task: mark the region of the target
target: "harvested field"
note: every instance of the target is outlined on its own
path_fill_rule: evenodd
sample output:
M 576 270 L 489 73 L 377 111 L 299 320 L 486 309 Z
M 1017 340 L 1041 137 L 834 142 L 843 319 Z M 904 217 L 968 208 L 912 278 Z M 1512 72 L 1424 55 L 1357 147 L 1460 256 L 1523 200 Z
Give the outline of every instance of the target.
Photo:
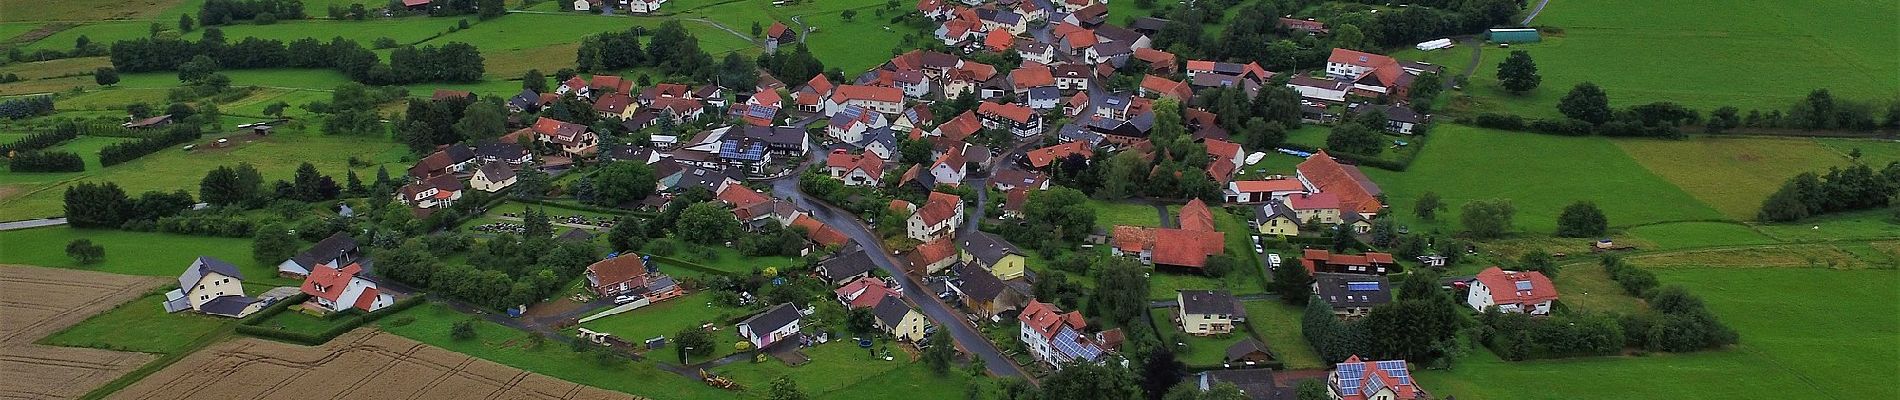
M 253 338 L 246 338 L 219 343 L 194 354 L 115 394 L 112 398 L 141 399 L 246 398 L 269 399 L 349 398 L 354 399 L 486 398 L 535 399 L 628 399 L 634 397 L 527 372 L 432 346 L 370 328 L 354 330 L 322 346 L 307 347 Z
M 151 289 L 161 285 L 167 280 L 160 278 L 129 276 L 77 270 L 8 265 L 0 265 L 0 304 L 6 311 L 0 313 L 0 382 L 0 398 L 49 399 L 75 398 L 153 359 L 153 354 L 37 345 L 32 342 L 126 302 L 138 298 Z

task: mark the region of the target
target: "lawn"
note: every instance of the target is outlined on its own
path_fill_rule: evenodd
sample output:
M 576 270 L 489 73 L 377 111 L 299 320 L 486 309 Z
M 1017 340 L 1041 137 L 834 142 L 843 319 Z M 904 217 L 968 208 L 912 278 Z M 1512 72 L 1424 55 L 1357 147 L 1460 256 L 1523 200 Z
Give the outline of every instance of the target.
M 1158 213 L 1153 206 L 1147 204 L 1115 202 L 1092 199 L 1085 204 L 1096 211 L 1096 227 L 1112 232 L 1113 226 L 1122 225 L 1156 227 L 1161 226 Z
M 1243 301 L 1248 317 L 1248 323 L 1253 332 L 1261 338 L 1278 359 L 1285 363 L 1287 369 L 1306 369 L 1325 368 L 1324 362 L 1303 335 L 1301 321 L 1304 310 L 1300 307 L 1286 304 L 1275 299 L 1262 301 Z
M 846 390 L 862 383 L 872 382 L 876 384 L 893 383 L 879 377 L 905 367 L 921 365 L 881 336 L 873 349 L 888 348 L 896 360 L 890 361 L 872 357 L 871 350 L 860 348 L 852 341 L 836 341 L 800 350 L 811 358 L 809 363 L 794 367 L 770 357 L 759 363 L 744 361 L 716 368 L 712 372 L 735 380 L 747 389 L 747 394 L 762 398 L 768 383 L 780 376 L 790 376 L 805 393 L 815 398 L 850 398 L 833 393 Z M 939 383 L 918 391 L 945 391 L 961 395 L 961 386 L 968 384 L 939 380 Z M 718 338 L 736 340 L 738 336 L 719 336 Z
M 1613 227 L 1668 221 L 1721 219 L 1723 215 L 1638 164 L 1608 139 L 1597 137 L 1569 137 L 1507 132 L 1448 124 L 1435 128 L 1431 145 L 1426 147 L 1408 171 L 1401 173 L 1368 168 L 1363 171 L 1382 186 L 1393 215 L 1416 231 L 1456 230 L 1460 206 L 1472 200 L 1498 198 L 1510 200 L 1516 209 L 1515 226 L 1524 231 L 1546 233 L 1554 231 L 1556 218 L 1563 207 L 1580 200 L 1592 201 L 1603 209 Z M 1436 192 L 1449 208 L 1432 223 L 1424 223 L 1413 217 L 1413 204 L 1424 192 Z
M 68 51 L 73 50 L 78 38 L 84 36 L 94 43 L 98 43 L 109 47 L 112 43 L 122 40 L 128 40 L 149 37 L 151 21 L 93 21 L 72 27 L 20 47 L 24 51 L 29 53 L 39 50 L 49 50 Z M 170 23 L 169 27 L 175 28 L 176 20 L 175 15 Z M 112 9 L 124 6 L 107 6 Z M 7 9 L 7 6 L 0 6 L 0 9 Z M 35 8 L 33 5 L 26 8 Z
M 749 34 L 753 24 L 768 28 L 775 22 L 783 23 L 794 30 L 798 28 L 793 16 L 815 30 L 806 37 L 806 42 L 812 53 L 829 67 L 838 67 L 849 77 L 877 66 L 890 58 L 892 49 L 898 47 L 906 34 L 929 39 L 929 32 L 913 29 L 903 25 L 890 23 L 891 11 L 879 16 L 876 12 L 886 3 L 875 0 L 809 1 L 791 5 L 772 6 L 769 0 L 742 0 L 694 9 L 679 8 L 680 16 L 715 20 L 739 32 Z M 840 14 L 847 9 L 856 9 L 859 13 L 851 22 L 844 21 Z M 788 82 L 802 82 L 810 77 L 779 77 Z M 909 12 L 911 3 L 900 3 L 896 11 Z M 738 39 L 727 32 L 726 37 Z
M 1655 248 L 1642 248 L 1646 250 L 1664 250 L 1729 245 L 1775 243 L 1775 240 L 1746 225 L 1730 222 L 1672 222 L 1634 227 L 1627 230 L 1627 234 L 1653 244 Z
M 370 161 L 398 173 L 408 168 L 403 159 L 408 153 L 405 148 L 393 142 L 376 138 L 329 136 L 308 133 L 284 132 L 261 138 L 238 133 L 230 147 L 216 149 L 201 145 L 215 140 L 212 136 L 200 140 L 201 148 L 190 152 L 167 149 L 116 166 L 90 169 L 78 176 L 79 180 L 116 183 L 132 196 L 148 190 L 185 190 L 193 193 L 205 173 L 217 167 L 249 162 L 258 168 L 267 180 L 288 179 L 301 162 L 311 162 L 320 172 L 341 180 L 350 157 Z M 0 220 L 14 220 L 62 214 L 63 190 L 74 181 L 71 172 L 48 176 L 37 174 L 18 174 L 32 179 L 10 177 L 0 181 L 8 183 L 30 181 L 38 183 L 22 187 L 25 193 L 0 200 Z M 373 177 L 376 169 L 372 167 L 358 169 L 359 175 Z
M 1640 299 L 1626 294 L 1620 285 L 1611 279 L 1595 258 L 1570 259 L 1584 263 L 1567 265 L 1552 279 L 1561 292 L 1561 302 L 1573 309 L 1600 312 L 1623 313 L 1644 309 L 1646 305 Z
M 262 265 L 251 261 L 251 239 L 227 238 L 113 230 L 85 230 L 61 226 L 0 232 L 0 259 L 0 263 L 21 264 L 49 267 L 70 268 L 130 275 L 176 277 L 199 256 L 212 256 L 235 264 L 248 281 L 262 283 L 295 283 L 276 276 L 275 265 Z M 64 254 L 66 243 L 79 238 L 88 239 L 105 249 L 106 259 L 98 264 L 82 266 Z
M 287 331 L 308 334 L 314 336 L 319 336 L 337 326 L 344 325 L 355 319 L 355 315 L 333 315 L 329 317 L 318 317 L 304 312 L 294 306 L 289 310 L 285 311 L 259 322 L 258 326 L 268 328 L 275 328 Z
M 234 324 L 237 320 L 186 312 L 167 314 L 161 304 L 164 300 L 163 293 L 154 293 L 121 305 L 40 340 L 41 344 L 72 347 L 84 347 L 166 354 L 187 349 L 193 341 L 202 336 Z
M 101 169 L 98 153 L 100 149 L 112 144 L 131 140 L 124 138 L 83 136 L 53 147 L 48 150 L 70 152 L 75 153 L 82 158 L 88 171 Z M 16 173 L 10 172 L 0 176 L 0 185 L 34 185 L 51 183 L 82 176 L 86 172 L 50 173 L 24 172 Z
M 463 42 L 478 45 L 483 54 L 488 76 L 503 79 L 517 79 L 526 69 L 535 68 L 551 75 L 557 69 L 574 67 L 575 50 L 585 36 L 596 33 L 625 30 L 633 26 L 658 27 L 664 20 L 660 18 L 642 17 L 606 16 L 579 13 L 525 14 L 517 13 L 474 25 L 468 29 L 446 34 L 427 43 L 432 44 Z M 728 52 L 757 49 L 753 43 L 703 22 L 683 21 L 684 26 L 699 40 L 700 47 L 718 59 Z M 519 90 L 518 85 L 507 95 Z M 754 53 L 747 53 L 749 61 Z M 748 29 L 742 26 L 734 29 Z
M 610 333 L 627 341 L 638 343 L 651 338 L 663 336 L 672 338 L 683 329 L 697 327 L 704 323 L 713 322 L 723 330 L 731 328 L 722 322 L 743 315 L 746 310 L 714 304 L 710 292 L 700 292 L 627 312 L 594 320 L 580 326 L 597 332 Z M 733 347 L 722 345 L 714 352 L 720 355 L 729 354 Z M 662 358 L 672 361 L 671 352 L 664 352 L 670 355 Z M 721 335 L 727 333 L 723 331 L 714 334 Z
M 1900 162 L 1900 142 L 1891 140 L 1869 139 L 1816 138 L 1815 141 L 1839 154 L 1846 155 L 1855 150 L 1859 150 L 1863 153 L 1860 161 L 1869 164 L 1877 169 L 1893 162 Z
M 1535 25 L 1563 28 L 1563 34 L 1546 34 L 1542 43 L 1514 45 L 1509 49 L 1486 46 L 1484 59 L 1467 88 L 1488 109 L 1535 116 L 1556 116 L 1555 103 L 1577 82 L 1591 81 L 1603 87 L 1618 107 L 1658 101 L 1673 101 L 1705 112 L 1724 105 L 1748 109 L 1784 109 L 1816 88 L 1828 88 L 1838 97 L 1870 101 L 1890 99 L 1900 84 L 1900 74 L 1868 74 L 1869 71 L 1899 71 L 1900 27 L 1891 17 L 1900 12 L 1900 3 L 1859 1 L 1818 3 L 1797 0 L 1672 2 L 1636 0 L 1604 0 L 1581 2 L 1553 1 L 1537 18 Z M 1534 57 L 1543 78 L 1542 86 L 1523 97 L 1506 94 L 1495 84 L 1495 67 L 1510 50 L 1525 50 Z M 1787 79 L 1763 79 L 1772 76 L 1787 76 L 1788 70 L 1800 73 Z
M 1889 270 L 1842 271 L 1792 268 L 1716 269 L 1682 268 L 1656 271 L 1664 284 L 1682 284 L 1705 300 L 1710 309 L 1741 334 L 1741 344 L 1728 350 L 1685 354 L 1657 354 L 1644 357 L 1601 357 L 1505 363 L 1481 347 L 1459 361 L 1454 370 L 1415 371 L 1421 384 L 1437 397 L 1455 396 L 1461 399 L 1564 399 L 1587 398 L 1650 399 L 1707 398 L 1752 399 L 1900 398 L 1900 370 L 1882 367 L 1900 363 L 1900 348 L 1892 345 L 1900 329 L 1900 272 Z M 1842 293 L 1853 293 L 1853 301 L 1842 301 Z M 1850 374 L 1830 373 L 1849 369 L 1861 372 Z
M 1181 349 L 1177 346 L 1175 350 L 1178 360 L 1191 367 L 1218 367 L 1224 363 L 1226 348 L 1249 337 L 1244 329 L 1238 329 L 1233 333 L 1227 335 L 1209 336 L 1196 336 L 1180 332 L 1180 327 L 1174 324 L 1173 319 L 1175 309 L 1171 308 L 1150 309 L 1151 321 L 1157 329 L 1164 333 L 1176 333 L 1166 336 L 1184 340 L 1187 349 Z
M 705 386 L 698 381 L 656 369 L 649 360 L 616 367 L 599 367 L 592 353 L 576 353 L 567 345 L 551 340 L 536 349 L 527 338 L 531 334 L 475 318 L 476 338 L 464 341 L 451 338 L 448 333 L 454 323 L 474 318 L 437 304 L 428 304 L 409 309 L 381 320 L 380 325 L 383 330 L 432 345 L 486 360 L 577 383 L 657 399 L 729 399 L 732 393 Z
M 448 41 L 424 41 L 445 33 L 457 25 L 458 18 L 403 18 L 399 19 L 375 19 L 360 21 L 312 20 L 297 20 L 281 21 L 268 25 L 247 24 L 220 26 L 228 43 L 236 43 L 248 37 L 280 41 L 287 44 L 298 39 L 311 38 L 327 43 L 333 38 L 340 37 L 357 42 L 367 48 L 374 48 L 373 42 L 379 38 L 388 37 L 403 45 L 417 44 L 440 45 Z M 205 30 L 199 29 L 180 37 L 187 40 L 198 41 Z M 306 13 L 324 14 L 328 9 L 306 7 Z M 470 14 L 465 19 L 476 25 L 483 23 Z
M 1831 214 L 1808 219 L 1799 222 L 1782 224 L 1762 224 L 1756 226 L 1762 233 L 1778 240 L 1800 242 L 1827 240 L 1892 238 L 1900 237 L 1900 225 L 1894 222 L 1895 213 L 1891 210 L 1870 210 L 1866 211 Z
M 1612 142 L 1646 168 L 1685 191 L 1698 200 L 1715 208 L 1728 218 L 1738 220 L 1753 220 L 1764 200 L 1790 178 L 1804 172 L 1825 172 L 1828 168 L 1847 165 L 1850 161 L 1846 156 L 1807 138 L 1746 138 L 1701 136 L 1686 140 L 1619 139 Z

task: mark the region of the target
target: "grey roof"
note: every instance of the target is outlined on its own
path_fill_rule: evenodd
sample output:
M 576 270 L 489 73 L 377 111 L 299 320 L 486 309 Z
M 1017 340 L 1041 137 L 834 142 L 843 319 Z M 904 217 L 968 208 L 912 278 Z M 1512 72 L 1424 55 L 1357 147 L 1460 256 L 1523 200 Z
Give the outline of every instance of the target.
M 1053 86 L 1042 86 L 1028 89 L 1028 98 L 1036 100 L 1051 100 L 1060 98 L 1060 93 L 1059 89 Z
M 237 266 L 222 260 L 208 256 L 200 256 L 189 266 L 179 278 L 180 288 L 189 288 L 195 285 L 209 272 L 213 272 L 241 280 L 245 278 L 240 274 Z
M 1278 200 L 1269 200 L 1268 202 L 1256 208 L 1256 219 L 1259 221 L 1265 221 L 1274 216 L 1283 215 L 1299 223 L 1299 219 L 1296 213 L 1282 202 Z
M 476 144 L 474 150 L 476 156 L 483 158 L 492 158 L 506 160 L 515 160 L 527 154 L 527 150 L 520 145 L 512 142 L 494 141 L 484 141 Z
M 883 126 L 867 131 L 864 135 L 864 139 L 856 144 L 860 147 L 866 147 L 873 143 L 877 143 L 890 150 L 896 151 L 898 144 L 895 133 L 890 126 Z
M 1093 146 L 1099 145 L 1105 138 L 1099 133 L 1088 130 L 1079 124 L 1070 123 L 1061 127 L 1059 131 L 1059 137 L 1064 141 L 1084 141 Z
M 534 105 L 539 102 L 539 94 L 529 89 L 524 89 L 520 92 L 508 100 L 508 105 L 520 108 L 526 108 Z
M 1131 42 L 1127 41 L 1109 41 L 1111 42 L 1098 43 L 1093 47 L 1098 55 L 1110 57 L 1132 54 Z
M 1352 113 L 1355 115 L 1360 115 L 1368 112 L 1377 111 L 1385 115 L 1388 120 L 1415 124 L 1420 122 L 1420 117 L 1415 111 L 1407 107 L 1378 105 L 1370 105 L 1353 108 Z
M 580 228 L 570 228 L 570 229 L 557 237 L 556 239 L 560 241 L 573 241 L 577 242 L 591 240 L 594 234 Z
M 785 303 L 776 306 L 764 312 L 757 314 L 742 321 L 738 324 L 750 326 L 753 334 L 766 334 L 784 327 L 799 319 L 799 313 L 794 305 L 790 303 Z
M 1238 302 L 1229 292 L 1222 290 L 1180 290 L 1181 306 L 1187 314 L 1243 314 Z
M 852 248 L 819 262 L 819 273 L 828 281 L 835 282 L 843 278 L 854 276 L 870 272 L 876 267 L 868 253 L 859 247 L 852 246 Z
M 1023 254 L 1021 250 L 1003 238 L 985 232 L 975 231 L 970 234 L 961 236 L 960 244 L 964 250 L 972 255 L 984 265 L 991 265 L 1008 254 Z
M 1105 24 L 1095 28 L 1095 32 L 1098 36 L 1109 39 L 1109 41 L 1120 42 L 1132 42 L 1137 41 L 1144 35 L 1137 31 L 1113 25 L 1109 25 Z
M 243 310 L 250 305 L 257 302 L 258 300 L 250 297 L 238 295 L 227 295 L 212 299 L 204 303 L 199 307 L 199 311 L 206 314 L 234 317 L 238 317 Z
M 740 133 L 742 137 L 757 139 L 774 146 L 795 146 L 802 147 L 807 137 L 807 132 L 801 129 L 792 127 L 770 127 L 746 126 Z
M 1163 28 L 1170 20 L 1154 17 L 1137 17 L 1130 23 L 1130 27 L 1134 30 L 1141 31 L 1157 32 Z
M 885 297 L 878 302 L 873 308 L 873 313 L 877 318 L 888 326 L 895 326 L 902 322 L 903 318 L 913 310 L 899 298 L 889 294 L 885 294 Z
M 1240 388 L 1249 399 L 1258 400 L 1278 400 L 1285 399 L 1289 400 L 1295 398 L 1294 391 L 1280 387 L 1275 381 L 1271 369 L 1256 369 L 1216 370 L 1199 373 L 1191 380 L 1203 391 L 1208 390 L 1220 382 L 1226 382 L 1231 383 Z
M 1323 272 L 1314 274 L 1314 289 L 1317 296 L 1335 308 L 1349 308 L 1372 307 L 1391 302 L 1391 287 L 1384 276 L 1372 275 L 1328 273 Z M 1376 290 L 1353 290 L 1347 283 L 1376 283 Z
M 1230 362 L 1242 359 L 1255 352 L 1266 354 L 1271 358 L 1272 354 L 1265 344 L 1251 338 L 1246 338 L 1230 346 L 1226 350 L 1226 361 Z
M 304 268 L 311 268 L 318 264 L 322 264 L 347 257 L 357 252 L 358 244 L 352 237 L 343 232 L 338 232 L 322 240 L 303 252 L 290 259 Z
M 712 169 L 689 165 L 681 175 L 676 187 L 682 190 L 693 187 L 699 187 L 714 191 L 719 184 L 728 179 L 743 180 L 743 176 L 736 171 Z
M 980 267 L 964 263 L 958 263 L 953 269 L 957 276 L 962 282 L 959 288 L 967 297 L 984 300 L 994 300 L 1008 288 L 1006 284 L 992 273 Z
M 487 177 L 490 181 L 499 182 L 505 181 L 516 176 L 515 170 L 502 161 L 491 161 L 484 164 L 478 168 L 478 172 Z

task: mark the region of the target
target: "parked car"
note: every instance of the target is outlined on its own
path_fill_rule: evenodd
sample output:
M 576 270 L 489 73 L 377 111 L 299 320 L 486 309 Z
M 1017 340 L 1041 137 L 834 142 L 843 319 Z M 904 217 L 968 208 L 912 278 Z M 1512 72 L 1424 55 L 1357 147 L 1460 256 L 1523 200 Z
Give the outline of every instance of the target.
M 1259 244 L 1257 243 L 1253 245 L 1254 251 L 1258 254 L 1264 253 L 1264 248 Z
M 1281 256 L 1277 253 L 1272 254 L 1268 254 L 1267 257 L 1268 263 L 1271 267 L 1276 268 L 1280 266 L 1281 262 Z
M 623 295 L 617 297 L 613 299 L 614 304 L 625 304 L 633 302 L 639 299 L 641 296 L 627 295 Z

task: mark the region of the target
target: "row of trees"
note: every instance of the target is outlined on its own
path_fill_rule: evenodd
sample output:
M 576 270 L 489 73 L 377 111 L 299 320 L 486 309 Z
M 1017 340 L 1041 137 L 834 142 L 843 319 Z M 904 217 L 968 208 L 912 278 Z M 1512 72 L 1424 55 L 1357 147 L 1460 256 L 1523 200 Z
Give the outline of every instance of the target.
M 193 203 L 190 195 L 181 191 L 170 193 L 151 191 L 145 192 L 136 199 L 131 198 L 120 187 L 113 183 L 81 182 L 67 188 L 64 197 L 64 212 L 69 225 L 78 228 L 118 228 L 130 221 L 150 221 L 175 215 L 189 208 Z
M 1683 352 L 1717 348 L 1738 342 L 1739 334 L 1721 322 L 1704 307 L 1702 300 L 1679 286 L 1662 287 L 1653 273 L 1633 265 L 1613 255 L 1607 255 L 1599 261 L 1604 272 L 1620 285 L 1628 295 L 1646 299 L 1649 312 L 1626 315 L 1619 319 L 1628 340 L 1627 346 L 1654 351 Z
M 1891 163 L 1877 172 L 1865 164 L 1857 163 L 1844 169 L 1837 167 L 1832 168 L 1824 175 L 1807 172 L 1793 177 L 1763 202 L 1757 218 L 1764 221 L 1779 222 L 1791 222 L 1822 214 L 1879 208 L 1889 205 L 1896 193 L 1900 191 L 1900 163 Z
M 8 160 L 8 172 L 79 172 L 84 170 L 84 163 L 80 156 L 72 152 L 56 151 L 27 151 L 13 154 Z
M 1615 316 L 1578 311 L 1561 312 L 1542 318 L 1535 318 L 1525 313 L 1505 313 L 1492 306 L 1480 316 L 1481 334 L 1479 339 L 1502 358 L 1512 361 L 1580 356 L 1614 355 L 1620 352 L 1628 342 L 1623 326 Z
M 55 105 L 53 97 L 49 95 L 42 95 L 17 98 L 0 101 L 0 119 L 19 119 L 50 114 L 55 111 Z
M 112 166 L 128 161 L 180 144 L 191 142 L 201 137 L 202 133 L 198 125 L 186 123 L 176 123 L 170 125 L 160 134 L 136 140 L 114 143 L 101 148 L 99 155 L 102 166 Z
M 425 287 L 435 293 L 496 309 L 537 302 L 560 289 L 561 285 L 572 280 L 588 265 L 599 258 L 599 249 L 589 242 L 558 242 L 546 236 L 519 238 L 509 234 L 503 234 L 480 245 L 470 246 L 470 240 L 457 234 L 447 234 L 424 238 L 411 239 L 396 248 L 379 250 L 378 274 L 418 287 Z M 443 255 L 469 249 L 469 265 L 449 264 L 440 260 Z
M 409 98 L 403 120 L 398 123 L 394 133 L 397 140 L 406 144 L 412 152 L 422 154 L 435 150 L 437 146 L 496 138 L 506 132 L 507 112 L 498 97 L 479 97 L 471 96 L 434 99 L 415 97 Z
M 607 32 L 584 38 L 577 52 L 576 62 L 583 72 L 605 72 L 638 67 L 650 67 L 666 75 L 687 76 L 700 81 L 711 81 L 716 70 L 714 59 L 700 47 L 698 39 L 686 30 L 680 21 L 668 20 L 653 31 L 644 51 L 638 38 L 647 34 L 646 28 L 637 26 L 621 32 Z
M 352 40 L 337 37 L 326 43 L 313 38 L 298 39 L 287 44 L 281 41 L 249 37 L 233 44 L 227 44 L 222 32 L 216 28 L 207 28 L 198 43 L 172 38 L 141 38 L 116 42 L 112 45 L 111 60 L 115 68 L 124 72 L 140 72 L 183 69 L 198 56 L 204 56 L 215 62 L 212 69 L 297 68 L 333 68 L 356 81 L 373 84 L 403 84 L 421 82 L 471 82 L 480 80 L 484 69 L 481 55 L 476 47 L 460 42 L 450 42 L 442 46 L 400 47 L 393 51 L 387 64 L 373 51 Z
M 199 22 L 206 26 L 227 25 L 235 21 L 255 20 L 262 25 L 279 20 L 292 20 L 305 18 L 302 0 L 206 0 L 199 11 Z M 187 20 L 181 18 L 180 25 L 181 30 L 189 31 Z

